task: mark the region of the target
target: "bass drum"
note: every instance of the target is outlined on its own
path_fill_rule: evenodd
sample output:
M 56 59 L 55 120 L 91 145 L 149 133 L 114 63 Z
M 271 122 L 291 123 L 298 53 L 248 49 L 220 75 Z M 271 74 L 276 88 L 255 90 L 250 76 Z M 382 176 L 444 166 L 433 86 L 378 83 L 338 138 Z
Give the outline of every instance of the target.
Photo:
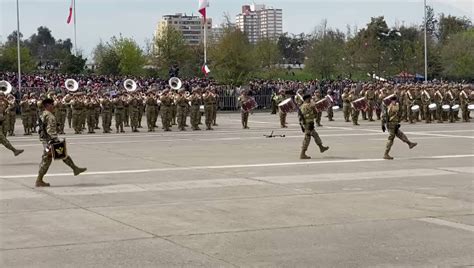
M 451 107 L 448 105 L 442 105 L 442 110 L 445 112 L 449 112 Z
M 289 113 L 294 112 L 297 108 L 297 106 L 295 102 L 290 98 L 287 99 L 281 102 L 278 106 L 281 112 L 284 113 Z
M 454 105 L 451 107 L 452 111 L 458 112 L 460 107 L 460 106 L 456 104 L 457 105 Z
M 421 111 L 420 110 L 420 106 L 419 105 L 415 105 L 411 107 L 411 111 L 416 113 L 417 112 Z
M 428 107 L 430 111 L 435 111 L 437 108 L 437 104 L 435 103 L 433 103 L 428 106 Z

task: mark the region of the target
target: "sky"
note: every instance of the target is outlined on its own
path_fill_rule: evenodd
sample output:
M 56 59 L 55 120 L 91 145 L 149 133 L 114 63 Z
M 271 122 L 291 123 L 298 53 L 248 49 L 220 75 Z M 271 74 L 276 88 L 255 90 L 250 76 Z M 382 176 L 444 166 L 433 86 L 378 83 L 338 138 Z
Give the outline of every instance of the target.
M 176 13 L 197 14 L 198 0 L 76 0 L 77 28 L 77 44 L 79 49 L 85 57 L 91 57 L 91 52 L 100 41 L 108 41 L 111 37 L 121 34 L 125 37 L 132 37 L 142 46 L 153 37 L 157 24 L 162 16 Z M 320 24 L 323 19 L 327 19 L 329 27 L 338 28 L 345 32 L 347 26 L 362 28 L 370 21 L 370 17 L 384 16 L 390 28 L 399 25 L 418 25 L 422 23 L 423 17 L 423 0 L 268 0 L 259 0 L 255 3 L 283 9 L 283 31 L 291 33 L 310 33 Z M 39 26 L 45 26 L 49 28 L 56 39 L 73 38 L 73 26 L 66 23 L 68 13 L 71 0 L 19 0 L 20 8 L 20 30 L 25 38 L 31 36 Z M 474 8 L 474 0 L 427 0 L 427 4 L 432 6 L 437 14 L 441 13 L 467 17 L 473 20 Z M 220 24 L 223 20 L 224 14 L 229 14 L 232 19 L 240 12 L 242 5 L 252 3 L 252 0 L 209 0 L 208 16 L 213 18 L 215 24 Z M 4 42 L 9 34 L 16 29 L 16 0 L 0 0 L 0 42 Z

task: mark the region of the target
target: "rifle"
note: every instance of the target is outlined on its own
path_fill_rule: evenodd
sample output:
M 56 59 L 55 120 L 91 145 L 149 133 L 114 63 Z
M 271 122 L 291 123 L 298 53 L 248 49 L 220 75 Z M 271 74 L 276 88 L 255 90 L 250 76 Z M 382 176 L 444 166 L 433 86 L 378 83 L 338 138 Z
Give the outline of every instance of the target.
M 267 138 L 275 138 L 279 137 L 284 138 L 287 136 L 285 135 L 273 135 L 274 131 L 272 131 L 270 135 L 263 135 Z

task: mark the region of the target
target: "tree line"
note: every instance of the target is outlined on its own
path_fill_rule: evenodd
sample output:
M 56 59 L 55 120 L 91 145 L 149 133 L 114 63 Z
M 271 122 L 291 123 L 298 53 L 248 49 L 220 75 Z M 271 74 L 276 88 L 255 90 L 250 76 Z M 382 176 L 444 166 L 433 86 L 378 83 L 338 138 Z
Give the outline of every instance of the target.
M 396 26 L 389 27 L 383 16 L 371 18 L 364 28 L 360 29 L 348 27 L 345 32 L 329 27 L 324 19 L 311 34 L 292 35 L 285 33 L 277 41 L 262 40 L 255 44 L 249 43 L 246 35 L 232 25 L 229 20 L 223 25 L 224 31 L 223 36 L 208 45 L 208 64 L 211 70 L 211 76 L 221 83 L 239 85 L 256 78 L 267 79 L 333 79 L 348 78 L 356 80 L 367 79 L 373 74 L 382 77 L 391 77 L 402 72 L 424 75 L 424 25 Z M 145 47 L 141 48 L 135 40 L 121 36 L 113 37 L 108 42 L 100 42 L 93 51 L 93 59 L 97 67 L 94 73 L 108 75 L 155 76 L 166 77 L 171 66 L 180 66 L 180 76 L 187 77 L 201 76 L 201 66 L 203 62 L 203 46 L 188 46 L 180 32 L 169 26 L 154 41 L 148 41 Z M 437 15 L 429 6 L 427 11 L 428 55 L 428 79 L 474 80 L 474 27 L 468 18 L 441 14 Z M 56 41 L 47 27 L 39 27 L 37 33 L 21 43 L 22 63 L 23 71 L 30 72 L 39 68 L 47 70 L 51 68 L 66 73 L 79 73 L 84 72 L 85 59 L 80 55 L 71 54 L 72 44 L 70 39 Z M 4 44 L 0 44 L 0 71 L 16 71 L 16 32 L 13 32 Z M 298 72 L 282 69 L 282 64 L 304 66 L 303 70 Z

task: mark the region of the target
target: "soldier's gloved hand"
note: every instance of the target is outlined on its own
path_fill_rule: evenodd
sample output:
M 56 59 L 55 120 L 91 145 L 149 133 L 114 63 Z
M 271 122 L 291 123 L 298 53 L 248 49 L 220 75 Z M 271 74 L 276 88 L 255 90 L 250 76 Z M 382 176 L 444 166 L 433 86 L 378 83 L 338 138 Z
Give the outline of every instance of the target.
M 385 132 L 386 132 L 386 126 L 384 125 L 382 125 L 382 131 Z

